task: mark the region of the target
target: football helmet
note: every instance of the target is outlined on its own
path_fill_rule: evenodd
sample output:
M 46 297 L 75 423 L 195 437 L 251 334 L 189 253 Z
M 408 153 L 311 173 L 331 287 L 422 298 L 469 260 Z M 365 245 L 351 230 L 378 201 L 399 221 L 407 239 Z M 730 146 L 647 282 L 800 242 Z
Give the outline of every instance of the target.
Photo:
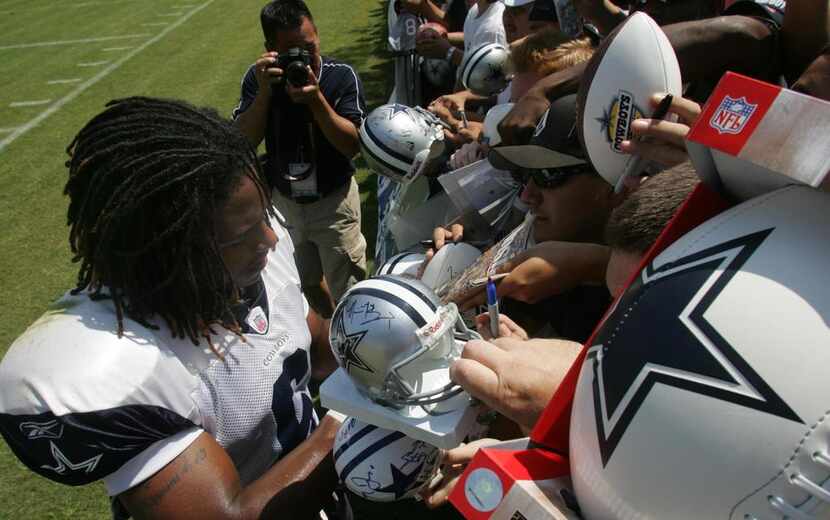
M 430 84 L 436 87 L 440 87 L 453 81 L 453 69 L 447 61 L 442 59 L 429 58 L 425 58 L 421 65 L 421 69 L 423 72 L 425 77 Z
M 357 283 L 346 292 L 335 309 L 330 327 L 330 343 L 336 359 L 362 394 L 379 404 L 395 408 L 430 405 L 446 401 L 462 392 L 462 388 L 449 379 L 449 366 L 451 361 L 458 358 L 465 342 L 480 336 L 469 330 L 461 319 L 456 304 L 442 305 L 433 292 L 419 280 L 388 275 L 371 278 Z
M 388 177 L 398 182 L 409 183 L 417 176 L 418 171 L 413 166 L 418 158 L 423 163 L 426 159 L 440 156 L 445 151 L 443 129 L 448 126 L 431 113 L 419 107 L 412 108 L 396 103 L 383 105 L 373 110 L 364 120 L 359 131 L 359 139 L 363 155 L 371 169 L 377 173 Z
M 403 252 L 391 257 L 376 273 L 376 275 L 398 275 L 408 277 L 415 278 L 419 269 L 425 258 L 425 254 L 412 252 Z
M 825 219 L 830 209 L 830 194 L 802 186 L 791 186 L 750 200 L 712 218 L 673 243 L 647 265 L 615 305 L 593 339 L 579 375 L 570 422 L 570 464 L 575 493 L 585 518 L 622 519 L 826 519 L 830 517 L 830 386 L 826 368 L 830 363 L 830 295 L 821 279 L 826 280 L 830 245 Z
M 352 492 L 369 500 L 379 502 L 390 502 L 413 497 L 438 474 L 440 449 L 426 443 L 410 438 L 399 432 L 380 428 L 351 417 L 346 419 L 339 429 L 335 439 L 333 448 L 335 468 L 340 480 Z
M 461 67 L 461 80 L 463 85 L 475 94 L 489 96 L 499 93 L 506 88 L 510 81 L 511 76 L 508 65 L 509 49 L 503 45 L 495 43 L 486 43 L 465 54 Z

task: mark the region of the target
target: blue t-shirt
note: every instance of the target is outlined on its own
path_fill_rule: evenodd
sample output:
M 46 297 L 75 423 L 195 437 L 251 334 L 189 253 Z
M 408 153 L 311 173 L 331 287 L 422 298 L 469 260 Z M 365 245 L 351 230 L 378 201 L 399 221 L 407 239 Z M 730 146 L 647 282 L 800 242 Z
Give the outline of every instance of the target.
M 312 163 L 316 166 L 318 192 L 323 195 L 335 190 L 349 181 L 355 169 L 350 158 L 344 155 L 326 139 L 320 128 L 315 124 L 307 105 L 293 103 L 282 88 L 274 88 L 265 133 L 265 143 L 268 157 L 265 165 L 270 184 L 286 196 L 290 194 L 289 182 L 285 178 L 290 163 Z M 351 121 L 359 128 L 366 113 L 366 106 L 362 84 L 358 75 L 351 65 L 323 56 L 319 81 L 319 87 L 324 97 L 337 114 Z M 255 74 L 255 66 L 251 65 L 242 79 L 240 101 L 231 115 L 235 119 L 249 108 L 257 94 L 259 88 Z M 310 136 L 308 130 L 308 122 L 312 123 Z

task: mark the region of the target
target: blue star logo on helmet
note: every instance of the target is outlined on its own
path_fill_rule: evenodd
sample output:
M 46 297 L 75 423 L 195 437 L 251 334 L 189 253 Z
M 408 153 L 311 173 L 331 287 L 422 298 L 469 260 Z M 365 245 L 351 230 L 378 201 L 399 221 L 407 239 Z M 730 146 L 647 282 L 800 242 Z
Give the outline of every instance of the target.
M 346 331 L 343 316 L 342 310 L 335 317 L 337 332 L 331 345 L 337 350 L 338 357 L 343 368 L 350 373 L 354 367 L 370 372 L 374 372 L 358 354 L 357 349 L 368 331 L 366 330 L 359 331 L 349 334 Z

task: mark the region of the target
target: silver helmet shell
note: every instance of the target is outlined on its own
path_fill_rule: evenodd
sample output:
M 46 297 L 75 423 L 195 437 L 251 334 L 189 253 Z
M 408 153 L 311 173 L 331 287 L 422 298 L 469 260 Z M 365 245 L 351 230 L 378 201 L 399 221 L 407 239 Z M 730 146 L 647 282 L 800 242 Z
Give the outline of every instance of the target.
M 449 364 L 459 357 L 463 343 L 478 336 L 466 328 L 454 303 L 443 306 L 433 292 L 418 280 L 389 275 L 377 277 L 358 282 L 342 297 L 335 310 L 330 327 L 330 343 L 336 359 L 362 394 L 377 403 L 395 408 L 428 405 L 445 401 L 461 393 L 461 388 L 449 379 Z
M 510 53 L 508 48 L 503 45 L 495 43 L 487 43 L 476 48 L 465 54 L 461 67 L 461 81 L 464 86 L 475 94 L 489 96 L 499 93 L 507 87 L 510 81 L 508 61 Z
M 421 441 L 410 438 L 399 432 L 378 427 L 351 417 L 345 420 L 336 435 L 333 448 L 335 469 L 340 479 L 350 491 L 368 500 L 378 502 L 390 502 L 413 497 L 425 486 L 429 484 L 438 471 L 440 449 Z
M 359 132 L 359 139 L 363 155 L 370 168 L 377 173 L 399 182 L 408 183 L 414 179 L 413 165 L 419 153 L 429 154 L 431 150 L 436 149 L 435 143 L 443 144 L 443 125 L 434 115 L 422 109 L 409 107 L 397 103 L 383 105 L 370 112 L 361 125 Z M 444 152 L 442 146 L 436 152 Z

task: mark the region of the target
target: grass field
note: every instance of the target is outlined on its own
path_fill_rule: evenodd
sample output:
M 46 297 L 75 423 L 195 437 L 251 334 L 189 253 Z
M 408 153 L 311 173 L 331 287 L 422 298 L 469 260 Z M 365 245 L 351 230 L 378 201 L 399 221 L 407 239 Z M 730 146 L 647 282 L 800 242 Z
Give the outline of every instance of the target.
M 229 114 L 238 99 L 240 78 L 246 69 L 263 50 L 257 12 L 265 0 L 102 0 L 98 1 L 0 0 L 0 218 L 3 226 L 0 243 L 0 353 L 72 283 L 77 269 L 70 262 L 65 221 L 66 202 L 63 196 L 65 148 L 79 128 L 110 99 L 135 95 L 176 97 Z M 316 18 L 324 52 L 355 65 L 361 76 L 370 108 L 385 100 L 389 67 L 383 56 L 384 0 L 306 0 Z M 0 441 L 0 519 L 37 518 L 91 519 L 109 516 L 103 485 L 69 488 L 52 483 L 26 470 Z M 374 243 L 375 207 L 375 177 L 362 169 L 358 175 L 364 206 L 364 230 L 371 249 Z

